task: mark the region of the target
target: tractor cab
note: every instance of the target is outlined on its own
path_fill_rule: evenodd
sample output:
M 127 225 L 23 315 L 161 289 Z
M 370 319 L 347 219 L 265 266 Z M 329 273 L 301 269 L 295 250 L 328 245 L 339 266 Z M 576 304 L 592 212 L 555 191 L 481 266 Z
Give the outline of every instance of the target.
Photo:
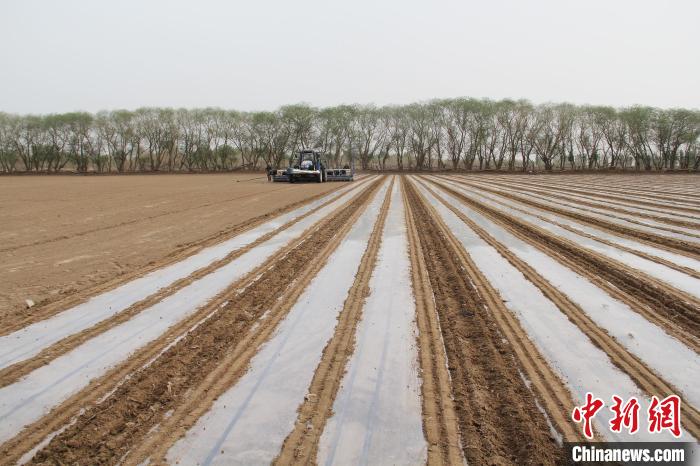
M 293 183 L 297 181 L 302 181 L 304 180 L 322 182 L 326 181 L 325 167 L 320 152 L 312 150 L 301 150 L 298 153 L 292 165 L 286 171 L 289 182 Z
M 293 183 L 299 181 L 314 181 L 318 182 L 335 181 L 353 181 L 354 177 L 354 163 L 352 168 L 347 165 L 341 169 L 335 168 L 327 168 L 324 157 L 322 152 L 314 150 L 306 149 L 298 152 L 293 158 L 289 167 L 285 169 L 274 169 L 271 174 L 273 181 L 279 182 L 286 181 Z

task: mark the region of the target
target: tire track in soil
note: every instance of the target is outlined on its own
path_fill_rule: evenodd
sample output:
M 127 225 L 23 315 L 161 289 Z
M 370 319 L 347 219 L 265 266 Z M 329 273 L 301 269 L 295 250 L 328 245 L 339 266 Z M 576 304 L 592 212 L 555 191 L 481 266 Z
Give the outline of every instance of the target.
M 143 300 L 136 303 L 122 311 L 84 330 L 69 336 L 49 346 L 33 357 L 7 367 L 0 369 L 0 388 L 4 387 L 13 383 L 23 376 L 42 366 L 47 364 L 56 358 L 74 349 L 88 340 L 118 325 L 127 321 L 139 313 L 195 281 L 207 275 L 237 258 L 281 232 L 289 228 L 303 219 L 303 215 L 262 236 L 248 245 L 234 251 L 225 257 L 206 266 L 160 290 Z M 334 197 L 318 207 L 319 209 L 336 200 Z M 258 225 L 251 225 L 247 230 Z
M 316 271 L 316 261 L 308 261 L 315 248 L 308 248 L 308 241 L 322 237 L 329 240 L 329 248 L 334 248 L 339 241 L 338 235 L 347 231 L 348 219 L 355 219 L 381 184 L 381 179 L 373 182 L 330 217 L 312 226 L 281 256 L 273 257 L 247 275 L 189 317 L 171 328 L 162 336 L 61 404 L 43 418 L 28 426 L 15 437 L 0 447 L 4 455 L 0 464 L 13 463 L 53 433 L 73 422 L 71 426 L 51 440 L 31 461 L 37 464 L 116 462 L 139 440 L 166 415 L 168 408 L 189 395 L 186 383 L 194 387 L 197 381 L 211 380 L 211 373 L 201 369 L 208 363 L 207 369 L 222 357 L 222 347 L 234 345 L 240 351 L 252 351 L 248 344 L 254 335 L 269 334 L 276 321 L 272 315 L 249 336 L 245 332 L 255 327 L 258 316 L 277 303 L 280 296 L 269 291 L 287 289 L 294 283 L 295 268 Z M 289 274 L 278 274 L 286 266 Z M 230 302 L 232 297 L 237 298 L 235 303 Z M 196 344 L 205 341 L 207 345 Z
M 548 414 L 567 439 L 577 438 L 577 434 L 566 414 L 573 403 L 570 393 L 541 357 L 535 347 L 504 305 L 499 295 L 481 274 L 438 215 L 409 183 L 407 187 L 408 204 L 415 224 L 440 320 L 446 351 L 465 457 L 468 463 L 478 464 L 495 463 L 534 464 L 562 462 L 565 452 L 552 437 L 545 418 L 537 406 L 537 398 L 541 399 Z M 534 391 L 528 387 L 521 373 L 531 379 Z
M 673 252 L 680 253 L 697 260 L 700 260 L 700 245 L 690 244 L 684 241 L 640 231 L 602 220 L 589 217 L 583 214 L 567 211 L 563 209 L 545 205 L 529 199 L 514 194 L 501 192 L 482 185 L 473 185 L 469 180 L 462 178 L 458 183 L 464 184 L 474 188 L 479 189 L 528 205 L 574 219 L 598 228 L 603 228 L 636 240 L 644 240 L 655 246 L 665 246 Z
M 348 296 L 338 317 L 338 321 L 334 334 L 325 347 L 307 392 L 309 394 L 299 407 L 297 420 L 294 428 L 284 441 L 280 453 L 273 463 L 280 465 L 317 463 L 318 444 L 327 420 L 332 414 L 333 405 L 348 362 L 355 348 L 357 326 L 361 319 L 366 298 L 369 293 L 369 282 L 375 266 L 378 252 L 382 243 L 382 234 L 391 202 L 391 196 L 395 178 L 392 178 L 380 211 L 379 216 L 375 224 L 352 286 L 348 292 Z
M 93 296 L 112 290 L 125 283 L 141 277 L 156 270 L 180 261 L 200 251 L 205 248 L 219 243 L 252 229 L 273 218 L 281 215 L 328 195 L 332 195 L 344 187 L 339 187 L 331 191 L 312 196 L 308 198 L 282 207 L 266 214 L 258 216 L 228 228 L 202 239 L 182 245 L 162 259 L 153 262 L 135 271 L 126 272 L 114 278 L 82 290 L 62 294 L 54 299 L 48 298 L 38 303 L 28 311 L 32 312 L 27 316 L 28 310 L 23 308 L 0 313 L 1 324 L 0 335 L 6 335 L 29 325 L 43 320 L 86 301 Z
M 583 276 L 614 298 L 624 302 L 648 320 L 659 326 L 695 351 L 699 350 L 698 341 L 700 334 L 700 305 L 696 299 L 644 273 L 594 252 L 582 249 L 573 242 L 551 234 L 538 227 L 467 196 L 446 185 L 434 183 L 467 205 L 508 230 L 512 234 L 542 251 Z
M 464 464 L 464 459 L 457 415 L 455 409 L 447 358 L 442 332 L 431 285 L 418 231 L 410 209 L 405 180 L 402 185 L 411 266 L 412 283 L 416 304 L 416 319 L 418 330 L 418 345 L 422 384 L 421 385 L 423 412 L 423 428 L 428 444 L 428 465 L 451 465 Z
M 592 320 L 587 315 L 583 309 L 571 300 L 562 292 L 552 285 L 533 268 L 514 254 L 506 247 L 495 239 L 481 227 L 475 223 L 441 196 L 434 190 L 427 186 L 423 185 L 427 190 L 456 215 L 476 233 L 536 286 L 599 348 L 607 354 L 613 364 L 625 373 L 649 396 L 655 395 L 662 398 L 678 392 L 673 386 L 646 366 L 643 361 L 632 354 Z M 696 438 L 700 432 L 700 413 L 687 402 L 682 402 L 682 419 L 685 430 Z M 578 269 L 572 269 L 578 273 Z
M 499 205 L 516 210 L 535 217 L 546 223 L 550 223 L 573 233 L 607 245 L 614 248 L 630 253 L 665 266 L 695 278 L 700 279 L 700 271 L 682 266 L 669 260 L 637 250 L 631 248 L 585 232 L 560 222 L 545 217 L 538 213 L 527 211 L 520 207 L 506 204 L 500 200 L 493 199 L 492 202 Z M 656 245 L 650 245 L 654 247 L 669 252 L 676 253 L 678 252 Z M 649 244 L 646 242 L 639 242 L 642 244 Z M 443 176 L 438 179 L 446 179 Z
M 593 208 L 606 210 L 612 212 L 625 214 L 648 219 L 674 226 L 698 229 L 698 223 L 687 221 L 680 218 L 670 218 L 655 215 L 653 212 L 641 212 L 626 210 L 632 206 L 627 207 L 623 205 L 617 204 L 613 205 L 609 204 L 601 205 L 601 201 L 597 201 L 594 199 L 577 199 L 567 194 L 565 189 L 546 187 L 547 192 L 543 192 L 541 186 L 540 188 L 521 183 L 504 182 L 505 181 L 491 182 L 491 183 L 508 189 L 513 189 L 519 192 L 526 192 L 538 194 L 547 197 L 553 202 L 555 202 L 560 199 L 570 203 L 574 206 L 585 206 Z M 555 195 L 549 191 L 557 191 Z M 668 231 L 677 232 L 674 229 Z

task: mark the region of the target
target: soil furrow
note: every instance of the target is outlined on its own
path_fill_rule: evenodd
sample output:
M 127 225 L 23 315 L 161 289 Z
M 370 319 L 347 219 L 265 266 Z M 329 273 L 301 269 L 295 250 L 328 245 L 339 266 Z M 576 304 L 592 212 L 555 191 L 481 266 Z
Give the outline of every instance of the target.
M 269 213 L 261 215 L 221 231 L 215 234 L 192 243 L 184 244 L 161 260 L 150 263 L 148 266 L 132 272 L 125 273 L 116 278 L 88 288 L 74 292 L 69 295 L 63 294 L 55 299 L 41 301 L 29 310 L 25 309 L 11 309 L 0 314 L 2 325 L 0 329 L 0 335 L 6 335 L 33 323 L 38 322 L 84 302 L 93 296 L 112 290 L 125 283 L 145 275 L 156 270 L 180 261 L 200 251 L 258 226 L 271 219 L 331 194 L 341 188 L 337 188 L 331 192 L 315 195 L 301 201 L 284 206 Z
M 525 176 L 512 177 L 520 181 L 531 183 L 542 183 L 547 186 L 559 186 L 563 185 L 570 186 L 575 186 L 580 189 L 593 190 L 606 195 L 610 193 L 620 193 L 623 185 L 631 194 L 640 189 L 640 185 L 633 183 L 628 175 L 624 175 L 611 184 L 597 184 L 590 180 L 576 177 L 563 177 L 558 180 L 554 177 L 544 176 L 535 176 L 527 175 Z M 641 186 L 646 189 L 651 193 L 660 193 L 659 191 L 649 191 L 650 188 L 655 188 L 655 185 L 645 182 Z M 484 175 L 483 179 L 493 180 L 502 179 L 503 175 L 493 176 L 488 176 Z M 683 185 L 688 189 L 694 189 L 691 182 Z M 671 182 L 667 179 L 663 179 L 664 186 Z M 671 201 L 678 202 L 677 198 Z M 692 176 L 688 178 L 695 181 Z M 623 194 L 629 194 L 625 190 Z M 684 193 L 676 193 L 681 195 Z M 567 181 L 560 181 L 563 179 Z
M 536 226 L 514 217 L 465 195 L 447 185 L 440 183 L 439 187 L 505 228 L 513 234 L 558 260 L 568 267 L 576 270 L 616 299 L 624 301 L 633 309 L 649 320 L 660 326 L 694 350 L 698 351 L 698 339 L 700 335 L 700 306 L 694 298 L 649 276 L 641 271 L 631 268 L 597 253 L 582 248 L 568 240 L 557 237 Z
M 536 217 L 544 222 L 553 224 L 566 230 L 612 247 L 638 256 L 643 258 L 663 265 L 696 278 L 700 279 L 700 271 L 698 270 L 683 266 L 669 260 L 631 248 L 585 232 L 560 222 L 547 218 L 542 215 L 532 212 L 516 206 L 509 205 L 497 199 L 490 200 L 495 204 L 501 205 L 507 208 L 511 208 L 529 215 Z M 653 247 L 669 252 L 675 252 L 658 245 L 653 245 Z
M 485 241 L 495 249 L 527 278 L 541 290 L 545 296 L 553 302 L 581 331 L 587 335 L 592 342 L 607 354 L 612 362 L 624 372 L 628 374 L 639 387 L 650 396 L 654 395 L 662 398 L 679 392 L 672 385 L 659 376 L 602 329 L 586 315 L 585 311 L 572 301 L 563 293 L 553 286 L 532 267 L 512 253 L 507 247 L 497 241 L 482 228 L 471 220 L 432 189 L 426 186 L 431 193 L 464 222 Z M 687 402 L 682 403 L 683 425 L 690 434 L 697 438 L 700 433 L 700 413 Z
M 540 185 L 544 185 L 549 188 L 573 194 L 587 196 L 604 202 L 609 200 L 618 201 L 634 202 L 640 206 L 646 206 L 658 209 L 664 209 L 667 211 L 679 211 L 678 215 L 682 217 L 700 218 L 696 216 L 700 214 L 700 209 L 670 205 L 669 203 L 664 204 L 653 202 L 649 200 L 630 196 L 631 195 L 623 196 L 600 190 L 595 193 L 591 193 L 590 190 L 579 189 L 573 188 L 568 185 L 564 185 L 556 183 L 543 183 L 539 182 Z M 518 184 L 524 184 L 528 186 L 536 187 L 539 185 L 528 181 L 518 180 Z M 689 215 L 683 215 L 679 212 L 686 214 L 695 214 L 695 216 Z
M 29 426 L 1 447 L 5 455 L 1 463 L 12 463 L 53 432 L 66 425 L 77 416 L 75 424 L 58 436 L 34 459 L 38 462 L 73 462 L 64 458 L 96 458 L 97 462 L 115 461 L 132 446 L 137 439 L 145 434 L 142 425 L 154 426 L 167 410 L 161 409 L 166 401 L 171 404 L 177 402 L 173 390 L 177 386 L 184 393 L 180 378 L 174 379 L 162 376 L 183 374 L 198 375 L 194 380 L 203 380 L 206 373 L 200 371 L 200 361 L 215 361 L 222 356 L 216 350 L 205 354 L 205 349 L 236 342 L 242 335 L 235 330 L 254 327 L 256 319 L 249 309 L 259 309 L 258 305 L 275 301 L 278 296 L 269 290 L 284 289 L 294 282 L 294 273 L 282 274 L 272 271 L 277 264 L 288 263 L 291 271 L 308 263 L 308 255 L 314 249 L 299 247 L 322 228 L 328 234 L 342 231 L 340 227 L 363 206 L 379 186 L 378 181 L 373 183 L 330 217 L 309 228 L 289 249 L 298 252 L 299 257 L 286 255 L 273 257 L 251 272 L 185 320 L 170 328 L 168 332 L 102 377 L 93 381 L 85 388 L 54 409 L 45 417 Z M 197 348 L 191 348 L 193 339 L 198 341 L 216 331 L 218 322 L 228 322 L 228 327 L 221 327 L 224 334 L 218 334 L 218 339 L 207 339 L 208 346 L 194 344 Z M 262 289 L 260 279 L 264 276 L 273 281 L 272 288 Z M 119 432 L 132 432 L 133 436 L 112 437 Z M 242 296 L 246 297 L 249 308 L 241 307 Z M 124 442 L 119 455 L 113 447 Z M 78 414 L 85 406 L 90 415 Z M 160 374 L 153 371 L 156 366 L 164 371 Z M 236 303 L 229 303 L 231 296 L 236 296 Z M 196 334 L 187 333 L 197 325 Z M 160 360 L 159 366 L 152 365 Z M 139 385 L 146 383 L 145 389 Z
M 629 183 L 629 179 L 624 178 L 620 181 L 613 185 L 603 185 L 586 182 L 575 181 L 576 185 L 588 189 L 601 189 L 608 193 L 627 195 L 643 196 L 647 199 L 655 200 L 659 202 L 675 202 L 679 206 L 683 205 L 694 210 L 700 208 L 700 203 L 693 199 L 686 199 L 684 195 L 677 197 L 670 195 L 665 195 L 659 191 L 645 190 L 640 190 Z M 621 185 L 625 188 L 619 189 Z
M 649 242 L 656 246 L 661 245 L 669 247 L 675 252 L 681 253 L 700 261 L 700 245 L 689 243 L 676 239 L 653 234 L 629 228 L 610 222 L 590 217 L 585 215 L 546 205 L 514 194 L 502 192 L 496 189 L 489 188 L 479 184 L 476 188 L 519 202 L 544 210 L 568 217 L 588 224 L 597 227 L 606 229 L 625 236 L 639 240 L 644 240 Z M 463 179 L 458 182 L 474 187 L 469 180 Z
M 0 388 L 15 382 L 21 377 L 75 348 L 86 341 L 130 319 L 137 314 L 195 281 L 228 263 L 302 220 L 304 216 L 301 216 L 262 236 L 248 245 L 234 251 L 224 258 L 214 262 L 190 275 L 171 284 L 145 299 L 114 315 L 82 331 L 67 337 L 46 348 L 34 357 L 7 367 L 0 370 Z M 319 206 L 319 210 L 336 199 L 334 198 Z
M 323 267 L 327 260 L 368 205 L 381 183 L 376 183 L 324 225 L 288 251 L 284 258 L 268 267 L 255 282 L 249 286 L 224 308 L 224 314 L 199 334 L 188 335 L 189 344 L 182 345 L 173 356 L 157 361 L 158 365 L 171 368 L 167 370 L 157 367 L 144 376 L 148 382 L 140 385 L 147 388 L 150 383 L 160 384 L 160 389 L 147 394 L 152 402 L 161 403 L 170 382 L 173 400 L 161 409 L 157 420 L 141 426 L 126 445 L 120 443 L 121 452 L 127 454 L 122 464 L 140 464 L 149 457 L 151 464 L 164 464 L 167 451 L 212 405 L 217 398 L 232 386 L 247 371 L 251 359 L 272 334 L 310 282 Z M 129 397 L 126 392 L 113 401 L 120 406 L 128 405 Z M 101 415 L 106 419 L 111 419 L 110 406 L 105 406 Z M 199 367 L 195 370 L 182 364 L 187 361 Z M 162 377 L 164 371 L 169 377 Z M 150 431 L 156 425 L 158 430 Z
M 409 243 L 409 252 L 411 263 L 412 281 L 416 304 L 416 318 L 418 329 L 418 346 L 422 380 L 423 428 L 429 446 L 428 453 L 428 465 L 453 465 L 462 464 L 464 460 L 457 416 L 452 395 L 450 377 L 442 332 L 425 259 L 422 252 L 421 242 L 416 225 L 410 210 L 405 180 L 402 185 Z
M 524 192 L 519 192 L 517 188 L 510 187 L 495 183 L 491 183 L 495 188 L 488 187 L 488 189 L 493 189 L 502 194 L 507 194 L 522 197 L 530 193 L 532 202 L 541 202 L 553 204 L 556 206 L 549 205 L 551 209 L 562 209 L 574 214 L 580 214 L 592 218 L 599 216 L 605 217 L 595 219 L 607 223 L 609 218 L 632 224 L 643 228 L 650 228 L 661 232 L 665 232 L 690 238 L 700 238 L 697 232 L 684 231 L 682 227 L 673 228 L 670 224 L 651 224 L 641 220 L 645 215 L 630 213 L 626 213 L 625 216 L 617 215 L 613 209 L 601 207 L 591 207 L 579 201 L 572 201 L 568 199 L 559 200 L 551 197 L 549 194 L 532 190 Z M 646 232 L 647 234 L 665 237 L 671 237 L 662 233 Z M 475 186 L 486 189 L 482 182 L 476 182 Z M 683 241 L 683 239 L 677 238 L 670 238 L 676 241 Z M 697 225 L 693 225 L 690 229 L 697 230 Z M 618 224 L 624 228 L 629 228 L 622 225 Z M 637 230 L 637 226 L 631 228 Z
M 619 204 L 610 204 L 602 205 L 594 200 L 576 198 L 566 194 L 564 189 L 559 189 L 555 194 L 550 191 L 554 190 L 550 188 L 543 192 L 542 186 L 538 187 L 528 185 L 520 183 L 500 182 L 491 182 L 490 184 L 496 185 L 521 192 L 528 192 L 542 195 L 553 201 L 562 200 L 569 202 L 574 206 L 586 206 L 598 209 L 603 209 L 607 211 L 620 213 L 637 217 L 650 219 L 655 221 L 677 226 L 698 229 L 698 223 L 684 220 L 680 217 L 672 218 L 656 215 L 652 212 L 628 210 L 631 206 L 627 207 Z M 668 231 L 676 231 L 672 229 Z
M 610 180 L 607 179 L 595 178 L 584 179 L 585 183 L 596 186 L 619 190 L 621 180 L 625 182 L 625 187 L 629 187 L 630 191 L 637 191 L 643 193 L 666 195 L 681 195 L 688 194 L 688 190 L 693 190 L 693 182 L 697 181 L 694 175 L 687 176 L 680 182 L 673 181 L 664 176 L 648 181 L 637 180 L 626 175 L 621 176 Z M 692 200 L 698 201 L 690 196 Z
M 443 334 L 466 460 L 476 464 L 499 462 L 521 464 L 547 463 L 552 464 L 562 459 L 563 450 L 551 436 L 545 418 L 538 409 L 535 393 L 541 398 L 548 413 L 567 438 L 576 438 L 576 433 L 564 415 L 573 404 L 569 392 L 546 364 L 523 331 L 503 304 L 499 295 L 477 269 L 467 254 L 431 207 L 427 205 L 411 184 L 407 188 L 408 204 L 418 232 L 422 253 L 425 259 Z M 521 369 L 533 383 L 534 391 L 529 388 L 520 374 Z
M 588 238 L 606 245 L 638 256 L 665 266 L 695 278 L 700 279 L 700 271 L 698 270 L 685 267 L 666 259 L 621 245 L 576 229 L 567 225 L 554 221 L 547 220 L 540 216 L 535 214 L 530 214 L 544 221 L 549 222 L 578 235 Z
M 362 316 L 362 312 L 366 297 L 369 292 L 369 281 L 371 277 L 382 240 L 382 233 L 388 212 L 394 180 L 393 179 L 386 195 L 377 221 L 371 234 L 369 242 L 363 256 L 353 284 L 349 291 L 348 296 L 338 317 L 338 323 L 333 336 L 324 349 L 322 357 L 315 372 L 308 390 L 309 394 L 299 407 L 297 420 L 294 429 L 285 440 L 279 455 L 275 460 L 274 464 L 308 464 L 316 462 L 319 440 L 325 424 L 332 413 L 332 408 L 348 361 L 354 351 L 357 326 Z

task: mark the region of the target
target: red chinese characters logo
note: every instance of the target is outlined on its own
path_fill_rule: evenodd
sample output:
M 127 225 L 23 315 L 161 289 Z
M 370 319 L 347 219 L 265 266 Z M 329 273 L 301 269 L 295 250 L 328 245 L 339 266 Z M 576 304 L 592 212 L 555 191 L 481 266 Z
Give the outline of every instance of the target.
M 680 398 L 675 395 L 671 395 L 661 400 L 653 395 L 647 412 L 648 418 L 648 432 L 653 434 L 667 430 L 677 438 L 681 436 L 680 419 Z M 630 435 L 638 432 L 640 423 L 639 418 L 640 404 L 636 397 L 632 397 L 625 402 L 621 397 L 613 394 L 610 410 L 613 415 L 609 423 L 610 432 L 621 433 L 625 428 Z M 583 433 L 586 438 L 593 439 L 592 421 L 596 415 L 604 406 L 604 400 L 595 397 L 589 391 L 586 395 L 585 404 L 575 407 L 572 413 L 572 419 L 577 423 L 583 423 Z
M 639 405 L 638 400 L 634 397 L 630 398 L 628 402 L 623 407 L 623 399 L 613 394 L 613 406 L 610 408 L 614 415 L 609 424 L 611 432 L 621 432 L 623 427 L 629 430 L 630 435 L 637 432 L 639 427 Z
M 650 433 L 660 432 L 665 429 L 670 431 L 677 439 L 681 435 L 680 422 L 680 398 L 675 395 L 671 395 L 660 401 L 656 396 L 652 396 L 651 403 L 648 410 L 648 416 L 649 424 L 648 429 Z
M 600 409 L 604 406 L 603 399 L 595 398 L 592 393 L 588 392 L 586 395 L 586 402 L 583 406 L 574 408 L 572 415 L 573 420 L 578 423 L 583 422 L 583 431 L 585 436 L 589 439 L 593 439 L 592 424 L 592 420 Z

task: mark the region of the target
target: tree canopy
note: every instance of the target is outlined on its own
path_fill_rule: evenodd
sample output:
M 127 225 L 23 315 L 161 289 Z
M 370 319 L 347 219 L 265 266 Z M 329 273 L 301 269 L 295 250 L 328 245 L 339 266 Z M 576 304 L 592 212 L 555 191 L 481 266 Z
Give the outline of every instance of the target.
M 362 169 L 435 170 L 583 170 L 606 169 L 653 170 L 677 169 L 696 170 L 700 167 L 700 111 L 684 109 L 663 109 L 641 106 L 622 108 L 560 104 L 534 105 L 526 101 L 455 98 L 399 106 L 345 105 L 323 108 L 300 104 L 283 106 L 276 111 L 244 112 L 214 108 L 192 109 L 149 108 L 107 111 L 94 114 L 79 112 L 38 116 L 0 113 L 0 172 L 26 171 L 51 172 L 70 170 L 81 172 L 196 171 L 258 170 L 268 165 L 274 167 L 286 166 L 289 157 L 297 150 L 311 148 L 322 150 L 331 164 L 336 166 L 352 162 Z

